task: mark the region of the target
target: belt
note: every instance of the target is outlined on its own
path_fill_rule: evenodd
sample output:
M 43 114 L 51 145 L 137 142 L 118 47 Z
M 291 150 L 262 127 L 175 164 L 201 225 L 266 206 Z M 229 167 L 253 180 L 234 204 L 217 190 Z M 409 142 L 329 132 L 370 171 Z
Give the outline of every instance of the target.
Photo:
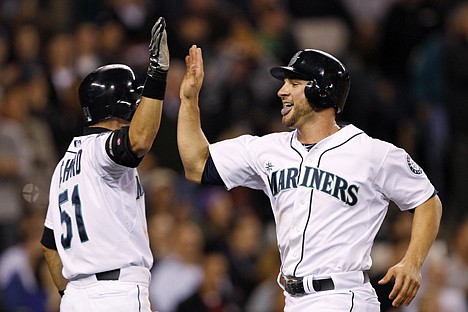
M 118 269 L 101 272 L 93 274 L 82 275 L 78 275 L 69 279 L 70 284 L 79 287 L 85 287 L 94 283 L 97 281 L 110 281 L 129 282 L 143 284 L 148 286 L 150 281 L 151 275 L 149 269 L 145 267 L 137 266 L 132 266 L 128 267 L 125 267 Z
M 96 278 L 98 281 L 107 280 L 119 280 L 120 274 L 120 269 L 116 269 L 114 270 L 97 273 L 95 274 Z
M 301 296 L 308 293 L 312 293 L 314 291 L 307 291 L 304 287 L 304 279 L 306 278 L 300 277 L 290 277 L 282 275 L 284 288 L 290 295 L 295 296 Z M 312 276 L 312 280 L 311 284 L 315 292 L 331 290 L 335 290 L 335 283 L 332 277 L 328 278 L 318 279 L 314 279 Z M 361 271 L 363 278 L 362 283 L 366 283 L 370 281 L 368 271 Z M 349 272 L 352 273 L 360 273 L 358 272 Z

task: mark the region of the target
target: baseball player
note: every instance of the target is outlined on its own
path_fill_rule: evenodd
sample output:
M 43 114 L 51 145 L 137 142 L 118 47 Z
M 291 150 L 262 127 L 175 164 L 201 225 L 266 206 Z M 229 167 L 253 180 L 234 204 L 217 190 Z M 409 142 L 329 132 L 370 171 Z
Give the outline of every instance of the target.
M 278 93 L 282 101 L 282 123 L 295 130 L 290 132 L 274 133 L 260 137 L 249 135 L 209 144 L 201 129 L 198 98 L 204 75 L 201 49 L 194 45 L 186 58 L 186 73 L 180 88 L 181 103 L 178 124 L 178 144 L 187 179 L 198 183 L 224 185 L 228 190 L 240 186 L 261 190 L 269 197 L 276 224 L 277 241 L 281 259 L 281 267 L 278 281 L 285 294 L 285 311 L 380 311 L 378 299 L 369 279 L 368 271 L 372 263 L 370 255 L 374 239 L 384 219 L 390 201 L 395 202 L 402 211 L 414 211 L 411 241 L 403 259 L 389 270 L 380 283 L 396 282 L 390 294 L 394 306 L 410 303 L 417 293 L 421 280 L 421 266 L 438 232 L 442 206 L 434 188 L 423 171 L 404 150 L 393 145 L 370 137 L 353 125 L 339 127 L 335 121 L 336 114 L 343 110 L 350 85 L 349 73 L 342 63 L 334 57 L 321 51 L 309 49 L 298 51 L 287 66 L 273 67 L 270 74 L 284 82 Z
M 153 27 L 150 48 L 150 60 L 143 92 L 136 84 L 134 73 L 128 66 L 120 64 L 107 65 L 97 69 L 84 78 L 79 87 L 79 97 L 85 120 L 84 134 L 74 138 L 56 168 L 51 183 L 49 202 L 42 242 L 46 260 L 56 285 L 63 296 L 60 307 L 61 311 L 151 311 L 148 289 L 153 258 L 149 245 L 145 213 L 144 194 L 136 168 L 151 147 L 159 128 L 169 63 L 169 54 L 164 18 L 160 18 Z

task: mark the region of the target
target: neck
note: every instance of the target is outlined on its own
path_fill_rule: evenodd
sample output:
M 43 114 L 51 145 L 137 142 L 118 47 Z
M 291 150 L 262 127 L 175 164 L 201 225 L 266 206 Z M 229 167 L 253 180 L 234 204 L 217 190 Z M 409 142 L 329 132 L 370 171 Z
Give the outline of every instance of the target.
M 321 119 L 314 122 L 307 123 L 302 127 L 297 129 L 299 143 L 300 142 L 303 144 L 315 144 L 329 136 L 330 136 L 339 131 L 340 129 L 335 120 L 336 119 Z

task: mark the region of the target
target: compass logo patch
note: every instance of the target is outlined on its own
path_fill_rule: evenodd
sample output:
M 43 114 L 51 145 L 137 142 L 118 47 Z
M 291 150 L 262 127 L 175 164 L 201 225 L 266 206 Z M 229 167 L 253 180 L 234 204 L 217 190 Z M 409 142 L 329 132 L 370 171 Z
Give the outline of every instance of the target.
M 419 175 L 423 173 L 423 171 L 419 165 L 408 155 L 407 156 L 407 163 L 410 170 L 415 174 Z

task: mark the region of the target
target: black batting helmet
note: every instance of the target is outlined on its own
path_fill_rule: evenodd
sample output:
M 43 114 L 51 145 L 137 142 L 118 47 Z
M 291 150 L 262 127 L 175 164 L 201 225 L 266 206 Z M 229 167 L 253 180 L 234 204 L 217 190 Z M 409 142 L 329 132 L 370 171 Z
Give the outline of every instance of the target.
M 282 80 L 286 77 L 289 78 L 297 78 L 309 81 L 305 88 L 305 95 L 311 105 L 320 108 L 325 108 L 334 107 L 339 114 L 342 111 L 350 88 L 350 81 L 349 72 L 341 62 L 330 54 L 319 50 L 310 49 L 306 49 L 297 52 L 291 59 L 288 66 L 281 66 L 275 67 L 270 70 L 271 75 L 276 78 Z
M 115 117 L 130 121 L 137 106 L 140 99 L 141 87 L 137 86 L 134 73 L 129 66 L 121 64 L 112 64 L 100 67 L 89 74 L 84 78 L 79 87 L 79 96 L 80 104 L 82 108 L 86 125 L 90 125 L 102 120 Z

